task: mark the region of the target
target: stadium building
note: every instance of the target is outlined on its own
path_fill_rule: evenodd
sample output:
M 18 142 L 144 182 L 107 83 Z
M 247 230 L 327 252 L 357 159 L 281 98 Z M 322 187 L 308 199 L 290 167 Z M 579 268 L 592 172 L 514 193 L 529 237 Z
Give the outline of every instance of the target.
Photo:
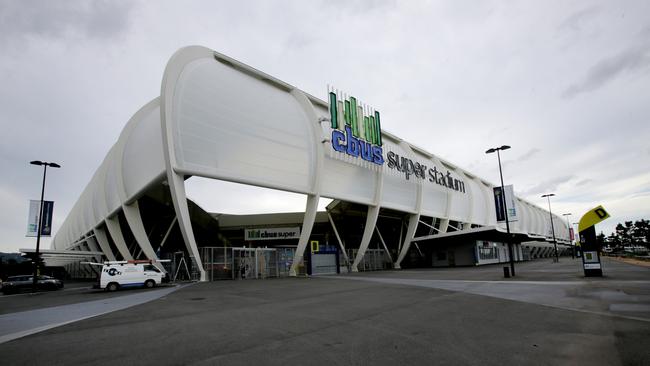
M 497 222 L 493 184 L 381 129 L 381 114 L 355 99 L 332 90 L 324 101 L 273 77 L 205 47 L 192 46 L 181 49 L 172 56 L 163 74 L 161 94 L 134 114 L 77 201 L 44 256 L 49 265 L 62 265 L 77 276 L 92 275 L 90 269 L 79 264 L 79 256 L 91 256 L 96 260 L 173 259 L 164 270 L 200 279 L 268 277 L 394 268 L 478 265 L 509 261 L 505 241 L 514 243 L 514 259 L 525 260 L 552 254 L 552 231 L 549 212 L 520 198 L 512 197 L 517 220 L 510 223 L 511 237 L 506 236 L 505 224 Z M 185 182 L 190 177 L 208 178 L 302 194 L 307 196 L 305 212 L 249 215 L 207 212 L 186 197 Z M 561 218 L 553 215 L 555 236 L 563 252 L 570 248 L 569 231 Z M 332 199 L 325 211 L 317 211 L 320 198 Z

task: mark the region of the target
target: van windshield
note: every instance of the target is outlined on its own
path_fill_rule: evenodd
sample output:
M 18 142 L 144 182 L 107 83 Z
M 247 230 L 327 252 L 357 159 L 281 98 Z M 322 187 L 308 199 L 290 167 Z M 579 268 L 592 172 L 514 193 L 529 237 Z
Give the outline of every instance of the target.
M 149 264 L 144 266 L 144 270 L 147 271 L 160 272 L 160 270 L 154 266 Z

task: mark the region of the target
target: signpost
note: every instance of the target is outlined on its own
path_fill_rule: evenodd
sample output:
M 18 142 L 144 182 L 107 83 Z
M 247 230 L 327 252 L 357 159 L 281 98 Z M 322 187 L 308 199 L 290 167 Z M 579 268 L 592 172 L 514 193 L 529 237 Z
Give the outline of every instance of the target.
M 601 205 L 584 214 L 580 220 L 578 229 L 579 229 L 580 244 L 582 255 L 582 260 L 585 277 L 593 277 L 597 276 L 602 277 L 602 267 L 600 257 L 601 248 L 597 240 L 596 235 L 595 225 L 600 222 L 610 217 L 610 216 Z

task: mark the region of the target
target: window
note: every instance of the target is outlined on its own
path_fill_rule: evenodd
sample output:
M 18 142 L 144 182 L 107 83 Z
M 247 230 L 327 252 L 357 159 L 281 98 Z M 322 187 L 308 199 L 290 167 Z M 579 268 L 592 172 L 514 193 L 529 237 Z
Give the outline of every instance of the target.
M 160 272 L 160 270 L 154 266 L 149 264 L 144 266 L 144 271 Z
M 495 259 L 499 258 L 495 247 L 479 247 L 479 258 L 483 260 Z

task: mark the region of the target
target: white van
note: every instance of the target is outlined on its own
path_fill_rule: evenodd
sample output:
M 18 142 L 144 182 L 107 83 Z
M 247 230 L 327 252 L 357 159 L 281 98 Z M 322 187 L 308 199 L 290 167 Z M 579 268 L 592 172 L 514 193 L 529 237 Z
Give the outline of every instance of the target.
M 166 275 L 150 262 L 152 261 L 111 261 L 105 262 L 102 266 L 99 288 L 114 292 L 120 288 L 142 286 L 149 288 L 153 288 L 157 285 L 161 284 Z

